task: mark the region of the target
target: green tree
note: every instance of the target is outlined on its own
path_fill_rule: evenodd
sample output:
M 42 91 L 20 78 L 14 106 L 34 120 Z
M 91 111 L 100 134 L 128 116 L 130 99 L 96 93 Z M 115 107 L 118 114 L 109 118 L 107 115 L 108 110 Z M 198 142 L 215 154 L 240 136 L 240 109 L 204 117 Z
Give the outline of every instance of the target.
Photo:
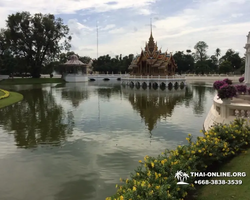
M 226 60 L 222 62 L 219 67 L 219 72 L 225 74 L 229 72 L 232 72 L 233 70 L 233 68 L 231 62 L 230 62 Z
M 204 61 L 208 58 L 207 54 L 207 50 L 208 46 L 204 41 L 199 41 L 194 47 L 195 51 L 196 49 L 194 56 L 195 54 L 195 60 L 198 61 Z
M 193 59 L 192 55 L 188 54 L 184 54 L 183 51 L 177 51 L 173 56 L 174 59 L 178 67 L 177 72 L 181 73 L 184 72 L 192 71 L 194 67 L 194 57 Z
M 190 48 L 189 50 L 188 48 L 186 51 L 187 54 L 190 54 L 191 52 Z
M 225 61 L 229 61 L 234 69 L 236 69 L 236 70 L 240 68 L 241 66 L 242 59 L 240 58 L 239 53 L 238 53 L 231 49 L 228 49 L 224 56 L 222 56 L 220 60 L 221 60 L 221 62 Z
M 28 12 L 24 12 L 20 13 L 13 14 L 8 16 L 7 23 L 7 27 L 4 32 L 4 36 L 11 51 L 14 56 L 18 56 L 24 58 L 26 64 L 30 69 L 30 71 L 33 77 L 36 78 L 40 77 L 41 69 L 47 64 L 62 50 L 69 50 L 71 37 L 72 36 L 68 36 L 69 32 L 69 28 L 65 25 L 63 23 L 62 19 L 58 18 L 56 19 L 54 15 L 50 14 L 46 14 L 44 15 L 40 13 L 36 14 L 33 16 Z
M 211 72 L 210 71 L 209 65 L 208 61 L 197 61 L 195 64 L 195 72 L 196 74 L 200 73 L 202 74 Z
M 90 62 L 91 58 L 87 56 L 83 56 L 82 58 L 80 55 L 79 60 L 82 62 L 88 64 Z
M 70 58 L 70 56 L 75 55 L 79 56 L 78 57 L 80 56 L 73 51 L 69 51 L 65 53 L 60 53 L 58 57 L 58 61 L 61 63 L 66 63 Z
M 211 55 L 213 56 L 210 56 L 210 58 L 206 60 L 207 65 L 209 66 L 210 72 L 217 72 L 218 70 L 218 60 L 216 56 L 215 55 Z
M 101 73 L 121 73 L 119 72 L 124 73 L 128 71 L 128 67 L 131 63 L 134 57 L 134 55 L 132 54 L 127 55 L 129 56 L 124 56 L 121 60 L 121 54 L 119 58 L 119 56 L 115 56 L 115 58 L 111 58 L 109 55 L 101 56 L 97 59 L 99 60 L 93 60 L 93 70 L 98 72 Z

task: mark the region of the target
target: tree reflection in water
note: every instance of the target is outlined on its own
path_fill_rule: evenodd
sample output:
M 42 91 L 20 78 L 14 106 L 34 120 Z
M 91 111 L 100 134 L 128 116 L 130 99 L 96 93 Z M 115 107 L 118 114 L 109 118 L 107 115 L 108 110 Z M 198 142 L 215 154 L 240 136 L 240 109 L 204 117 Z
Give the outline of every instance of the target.
M 74 124 L 73 119 L 73 115 L 71 112 L 65 113 L 62 106 L 56 104 L 55 100 L 51 92 L 46 91 L 41 88 L 32 89 L 21 91 L 24 97 L 23 101 L 13 105 L 1 109 L 0 123 L 7 132 L 14 135 L 15 140 L 18 147 L 29 148 L 34 148 L 41 144 L 54 145 L 60 145 L 66 138 L 72 134 Z
M 194 104 L 194 109 L 193 109 L 195 114 L 200 115 L 204 113 L 205 96 L 207 88 L 201 85 L 197 86 L 193 86 L 193 90 L 194 96 L 193 100 Z
M 97 88 L 96 91 L 98 95 L 100 98 L 109 100 L 110 99 L 112 95 L 117 95 L 121 94 L 121 90 L 120 86 L 113 86 L 115 87 L 105 88 Z

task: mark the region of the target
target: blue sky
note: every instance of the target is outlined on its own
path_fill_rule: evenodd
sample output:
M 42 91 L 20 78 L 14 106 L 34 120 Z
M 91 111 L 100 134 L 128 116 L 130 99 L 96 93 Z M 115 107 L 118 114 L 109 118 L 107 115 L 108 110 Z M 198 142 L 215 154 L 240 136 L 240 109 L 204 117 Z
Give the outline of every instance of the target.
M 250 30 L 250 15 L 249 10 L 250 4 L 250 0 L 150 0 L 49 0 L 27 0 L 18 2 L 13 0 L 1 0 L 0 7 L 0 27 L 3 28 L 8 15 L 20 11 L 28 11 L 32 13 L 40 12 L 45 13 L 52 13 L 63 19 L 64 23 L 69 26 L 72 37 L 72 50 L 82 56 L 89 56 L 93 58 L 97 58 L 97 43 L 96 24 L 98 24 L 99 35 L 98 56 L 109 54 L 113 57 L 120 54 L 125 55 L 131 53 L 135 54 L 139 53 L 144 46 L 150 35 L 150 18 L 152 18 L 153 26 L 153 35 L 158 44 L 159 48 L 162 47 L 162 51 L 174 52 L 189 49 L 193 50 L 194 45 L 199 41 L 204 41 L 209 45 L 208 54 L 213 55 L 217 47 L 221 48 L 223 54 L 229 48 L 236 50 L 243 56 L 245 50 L 243 48 L 246 42 L 246 36 Z

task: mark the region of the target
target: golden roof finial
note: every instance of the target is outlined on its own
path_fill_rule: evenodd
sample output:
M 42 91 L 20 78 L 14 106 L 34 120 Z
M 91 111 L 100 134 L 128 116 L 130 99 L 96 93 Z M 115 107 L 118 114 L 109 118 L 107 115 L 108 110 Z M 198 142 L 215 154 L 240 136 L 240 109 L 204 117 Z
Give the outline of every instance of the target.
M 150 25 L 151 29 L 150 27 L 151 31 L 151 32 L 148 44 L 149 50 L 151 52 L 153 52 L 155 45 L 154 39 L 152 35 L 152 18 L 150 18 Z
M 150 29 L 151 33 L 151 38 L 152 36 L 152 16 L 150 19 L 150 28 L 151 30 Z

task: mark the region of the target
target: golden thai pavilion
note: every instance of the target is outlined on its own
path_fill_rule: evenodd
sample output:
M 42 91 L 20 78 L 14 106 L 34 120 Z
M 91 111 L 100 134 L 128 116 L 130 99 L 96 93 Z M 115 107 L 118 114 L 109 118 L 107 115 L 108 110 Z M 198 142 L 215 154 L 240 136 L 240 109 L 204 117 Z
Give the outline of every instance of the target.
M 168 54 L 166 50 L 165 54 L 160 51 L 162 50 L 158 50 L 157 43 L 154 42 L 154 39 L 152 35 L 152 27 L 150 37 L 148 43 L 146 41 L 145 49 L 143 50 L 142 48 L 141 54 L 135 57 L 132 62 L 128 69 L 130 70 L 130 74 L 133 75 L 142 75 L 144 76 L 149 75 L 158 76 L 156 75 L 167 76 L 165 75 L 171 76 L 175 74 L 175 70 L 177 69 L 177 66 L 172 55 L 173 54 Z

